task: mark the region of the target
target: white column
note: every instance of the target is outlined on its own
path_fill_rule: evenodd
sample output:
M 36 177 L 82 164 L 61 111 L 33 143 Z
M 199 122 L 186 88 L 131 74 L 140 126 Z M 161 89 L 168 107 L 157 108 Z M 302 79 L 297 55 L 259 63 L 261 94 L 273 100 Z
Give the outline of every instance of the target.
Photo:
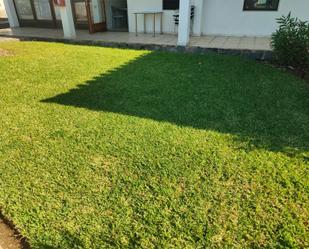
M 178 45 L 181 46 L 187 46 L 189 42 L 190 36 L 190 25 L 191 1 L 189 0 L 180 0 L 179 16 L 179 20 L 178 39 Z
M 69 0 L 65 0 L 65 7 L 59 7 L 60 11 L 61 18 L 64 35 L 65 38 L 74 38 L 76 37 L 76 33 L 75 28 L 73 17 L 71 5 L 71 1 Z
M 195 12 L 194 18 L 193 21 L 193 34 L 196 36 L 200 36 L 202 35 L 202 31 L 203 15 L 203 8 L 204 0 L 194 0 Z
M 19 27 L 19 23 L 18 18 L 16 13 L 14 4 L 12 0 L 3 0 L 6 12 L 8 18 L 9 24 L 11 28 L 15 27 Z

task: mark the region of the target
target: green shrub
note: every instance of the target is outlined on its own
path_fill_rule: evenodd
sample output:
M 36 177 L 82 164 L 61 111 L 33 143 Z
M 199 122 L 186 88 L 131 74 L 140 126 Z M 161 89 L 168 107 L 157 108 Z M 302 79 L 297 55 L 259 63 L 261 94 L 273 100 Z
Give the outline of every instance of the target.
M 304 73 L 309 71 L 309 23 L 302 21 L 297 18 L 291 17 L 291 12 L 287 16 L 283 16 L 277 19 L 279 25 L 279 29 L 272 35 L 272 47 L 274 52 L 274 56 L 277 62 L 281 65 L 287 66 L 291 66 L 298 70 L 300 70 Z

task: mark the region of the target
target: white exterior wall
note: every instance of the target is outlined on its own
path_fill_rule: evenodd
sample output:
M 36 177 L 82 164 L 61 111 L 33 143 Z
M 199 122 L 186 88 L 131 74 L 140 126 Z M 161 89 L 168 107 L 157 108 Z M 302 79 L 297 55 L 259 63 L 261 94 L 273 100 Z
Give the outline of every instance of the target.
M 7 17 L 5 9 L 3 0 L 0 0 L 0 18 L 7 18 Z
M 127 0 L 128 2 L 128 16 L 129 32 L 135 32 L 135 17 L 133 13 L 135 12 L 144 11 L 162 11 L 163 4 L 162 0 Z M 173 10 L 165 10 L 163 16 L 163 32 L 166 33 L 174 33 L 175 27 L 173 19 L 173 14 L 176 12 Z M 153 15 L 147 15 L 146 28 L 148 33 L 151 33 L 153 30 Z M 139 14 L 138 19 L 138 30 L 139 32 L 143 32 L 143 16 Z M 157 15 L 156 24 L 156 30 L 159 31 L 160 29 L 160 19 L 159 15 Z
M 276 30 L 278 26 L 276 20 L 279 16 L 286 15 L 291 11 L 293 16 L 298 17 L 303 20 L 309 20 L 309 0 L 280 0 L 278 11 L 243 11 L 244 0 L 191 0 L 192 4 L 199 8 L 201 5 L 200 1 L 204 1 L 203 5 L 201 28 L 199 28 L 197 23 L 194 23 L 194 34 L 199 35 L 201 30 L 203 35 L 224 35 L 247 36 L 268 36 Z M 128 0 L 128 10 L 129 32 L 135 32 L 135 18 L 133 14 L 135 12 L 149 10 L 162 10 L 162 0 Z M 175 28 L 173 18 L 174 10 L 165 10 L 163 16 L 163 33 L 175 33 Z M 147 18 L 146 24 L 147 32 L 152 32 L 153 26 L 153 18 L 150 14 Z M 139 33 L 143 31 L 143 17 L 139 15 L 138 25 L 139 29 Z M 159 17 L 157 17 L 156 30 L 159 31 L 160 25 Z M 196 16 L 195 20 L 200 19 Z
M 303 20 L 309 20 L 309 0 L 280 0 L 278 11 L 243 11 L 244 0 L 204 0 L 204 4 L 202 28 L 202 33 L 205 35 L 224 35 L 247 36 L 270 36 L 278 27 L 276 20 L 275 19 L 283 15 L 287 15 L 291 11 L 292 15 L 300 18 Z
M 129 32 L 135 32 L 135 19 L 134 12 L 145 11 L 151 11 L 155 10 L 158 11 L 162 11 L 163 4 L 163 0 L 127 0 L 128 6 L 128 14 Z M 178 11 L 172 10 L 164 10 L 163 17 L 163 32 L 169 34 L 178 33 L 178 27 L 175 27 L 173 15 Z M 193 30 L 192 30 L 195 35 L 201 35 L 201 29 L 199 24 L 201 19 L 200 12 L 196 11 L 196 16 L 195 20 L 198 21 L 193 24 Z M 146 24 L 147 33 L 151 33 L 153 30 L 153 15 L 147 15 Z M 138 21 L 138 32 L 143 32 L 143 16 L 139 14 Z M 206 0 L 191 0 L 191 4 L 194 5 L 198 8 L 203 5 L 202 2 Z M 157 15 L 156 20 L 156 31 L 160 31 L 160 17 L 161 16 Z

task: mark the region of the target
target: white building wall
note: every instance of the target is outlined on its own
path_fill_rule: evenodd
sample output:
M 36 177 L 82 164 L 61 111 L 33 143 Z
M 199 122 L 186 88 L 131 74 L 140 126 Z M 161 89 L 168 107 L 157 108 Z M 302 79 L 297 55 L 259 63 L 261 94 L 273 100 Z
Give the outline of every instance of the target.
M 127 0 L 128 4 L 128 14 L 129 28 L 129 32 L 135 32 L 135 19 L 134 12 L 155 10 L 158 11 L 162 11 L 163 4 L 163 0 Z M 173 10 L 164 10 L 163 17 L 163 32 L 169 34 L 178 33 L 178 27 L 174 23 L 174 19 L 173 15 L 179 11 Z M 153 15 L 148 15 L 146 21 L 146 28 L 148 33 L 151 33 L 153 30 Z M 201 30 L 198 23 L 193 23 L 192 32 L 197 35 L 201 35 Z M 139 14 L 138 21 L 138 32 L 143 32 L 143 16 Z M 206 0 L 191 0 L 191 4 L 197 7 L 202 6 L 202 2 Z M 156 31 L 160 31 L 160 17 L 159 14 L 156 18 Z M 201 18 L 198 12 L 196 14 L 196 20 L 200 20 Z
M 3 0 L 0 0 L 0 18 L 7 18 L 7 17 L 4 5 Z
M 135 12 L 146 11 L 162 11 L 163 4 L 162 0 L 127 0 L 128 2 L 128 16 L 129 32 L 135 32 L 135 17 L 133 13 Z M 166 33 L 174 33 L 175 29 L 175 27 L 173 19 L 173 14 L 176 12 L 173 10 L 165 10 L 163 16 L 163 32 Z M 148 33 L 149 33 L 153 31 L 153 16 L 151 15 L 147 15 L 146 28 Z M 142 15 L 138 15 L 138 31 L 141 32 L 143 31 L 143 19 Z M 156 30 L 159 31 L 160 29 L 160 18 L 158 14 L 156 21 Z
M 291 11 L 293 16 L 297 16 L 303 20 L 309 20 L 309 0 L 280 0 L 278 11 L 243 11 L 244 0 L 203 0 L 204 2 L 203 7 L 202 28 L 202 35 L 224 35 L 247 36 L 268 36 L 276 30 L 278 26 L 276 20 L 279 16 L 286 15 Z M 135 12 L 149 10 L 162 10 L 162 0 L 128 0 L 128 10 L 129 32 L 135 32 L 135 18 L 133 14 Z M 173 19 L 174 10 L 165 10 L 163 16 L 163 33 L 173 33 L 176 31 Z M 150 14 L 147 18 L 146 27 L 148 32 L 151 32 L 153 28 L 153 18 Z M 139 32 L 143 32 L 143 18 L 140 14 L 138 22 Z M 191 0 L 192 4 L 198 7 L 201 0 Z M 159 16 L 157 17 L 157 24 L 156 28 L 159 32 L 160 24 Z M 193 33 L 199 34 L 198 31 Z
M 221 35 L 252 36 L 268 36 L 276 30 L 278 26 L 276 20 L 279 16 L 286 15 L 291 12 L 293 16 L 301 18 L 303 20 L 309 20 L 309 0 L 280 0 L 278 11 L 243 11 L 244 0 L 204 0 L 204 13 L 202 25 L 202 33 L 205 35 Z

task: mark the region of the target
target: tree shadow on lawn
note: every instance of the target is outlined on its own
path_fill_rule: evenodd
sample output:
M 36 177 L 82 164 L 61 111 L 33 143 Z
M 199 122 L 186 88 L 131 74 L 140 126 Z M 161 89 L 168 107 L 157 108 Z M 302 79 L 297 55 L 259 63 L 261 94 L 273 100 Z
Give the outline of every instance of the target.
M 309 92 L 304 82 L 297 79 L 293 76 L 282 72 L 267 65 L 236 57 L 212 54 L 206 55 L 195 55 L 152 52 L 107 73 L 98 76 L 67 92 L 42 101 L 44 102 L 86 108 L 92 110 L 117 113 L 173 123 L 179 125 L 231 134 L 243 141 L 250 141 L 255 147 L 295 154 L 308 151 L 309 147 Z

